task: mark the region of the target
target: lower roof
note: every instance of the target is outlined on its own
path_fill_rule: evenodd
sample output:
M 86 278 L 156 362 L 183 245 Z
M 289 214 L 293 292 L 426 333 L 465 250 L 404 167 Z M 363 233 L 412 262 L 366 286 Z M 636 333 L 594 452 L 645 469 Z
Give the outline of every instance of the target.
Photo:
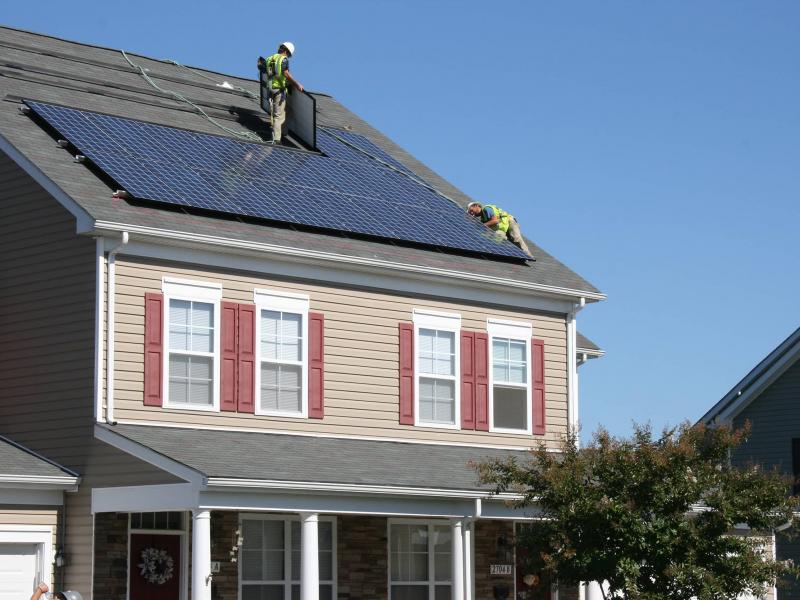
M 103 428 L 211 478 L 354 485 L 431 488 L 457 490 L 490 490 L 490 486 L 482 485 L 472 464 L 487 460 L 514 457 L 522 462 L 530 457 L 529 452 L 485 448 L 358 439 L 349 439 L 268 433 L 212 430 L 119 424 Z
M 0 479 L 7 481 L 28 480 L 35 478 L 45 478 L 55 480 L 64 478 L 66 483 L 74 484 L 77 474 L 64 467 L 37 454 L 31 450 L 3 436 L 0 436 Z

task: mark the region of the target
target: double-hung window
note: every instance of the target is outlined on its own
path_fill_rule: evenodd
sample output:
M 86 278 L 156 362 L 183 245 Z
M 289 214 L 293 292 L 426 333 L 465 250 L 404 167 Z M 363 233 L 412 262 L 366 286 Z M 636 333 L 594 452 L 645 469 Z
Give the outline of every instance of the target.
M 458 382 L 460 366 L 459 361 L 460 315 L 441 313 L 416 309 L 413 316 L 415 329 L 416 395 L 416 424 L 424 426 L 458 428 L 460 423 L 459 388 Z
M 256 313 L 257 365 L 256 372 L 257 414 L 300 417 L 308 417 L 308 321 L 309 299 L 307 295 L 291 294 L 277 291 L 255 290 Z
M 389 521 L 389 550 L 390 600 L 449 600 L 451 596 L 451 582 L 452 564 L 451 560 L 452 544 L 451 528 L 448 524 L 428 522 L 393 520 Z
M 167 332 L 167 350 L 164 354 L 164 387 L 165 407 L 212 411 L 219 409 L 219 354 L 220 306 L 222 287 L 217 284 L 176 279 L 165 277 L 162 284 L 164 295 L 164 321 Z
M 532 433 L 531 399 L 531 345 L 532 329 L 529 324 L 489 319 L 487 326 L 490 340 L 490 419 L 492 431 L 519 433 Z
M 239 579 L 241 600 L 300 600 L 301 538 L 301 524 L 298 518 L 263 515 L 242 515 L 240 523 L 242 538 L 240 554 L 240 574 Z M 336 600 L 336 530 L 334 518 L 320 517 L 318 531 L 319 600 Z

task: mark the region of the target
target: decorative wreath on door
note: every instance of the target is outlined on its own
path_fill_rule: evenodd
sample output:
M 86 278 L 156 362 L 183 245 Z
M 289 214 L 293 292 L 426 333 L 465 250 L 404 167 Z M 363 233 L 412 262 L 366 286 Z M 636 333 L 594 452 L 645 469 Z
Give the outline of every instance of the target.
M 137 565 L 141 570 L 140 573 L 148 583 L 162 585 L 172 578 L 174 570 L 174 562 L 172 557 L 163 549 L 158 549 L 153 547 L 149 547 L 142 550 L 141 555 L 142 562 Z

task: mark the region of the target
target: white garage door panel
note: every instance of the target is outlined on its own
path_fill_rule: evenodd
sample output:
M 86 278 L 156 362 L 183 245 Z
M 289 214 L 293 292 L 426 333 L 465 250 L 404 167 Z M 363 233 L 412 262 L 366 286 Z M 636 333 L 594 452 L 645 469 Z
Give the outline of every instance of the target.
M 0 600 L 17 600 L 29 598 L 34 588 L 37 577 L 38 549 L 37 544 L 22 544 L 0 543 Z

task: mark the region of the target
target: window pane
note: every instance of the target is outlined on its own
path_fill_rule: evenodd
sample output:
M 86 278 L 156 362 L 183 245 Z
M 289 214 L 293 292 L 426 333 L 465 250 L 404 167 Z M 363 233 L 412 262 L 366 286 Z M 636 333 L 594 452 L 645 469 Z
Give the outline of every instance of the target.
M 435 600 L 451 600 L 451 585 L 437 585 L 435 588 Z
M 454 423 L 455 407 L 454 389 L 455 381 L 442 381 L 440 380 L 436 382 L 436 399 L 434 420 L 439 423 L 445 423 L 450 424 Z
M 323 584 L 319 586 L 319 600 L 333 600 L 333 586 L 329 584 Z
M 213 330 L 205 328 L 192 328 L 191 333 L 191 350 L 197 352 L 213 352 Z
M 302 393 L 301 379 L 302 367 L 292 365 L 281 365 L 270 363 L 262 363 L 261 370 L 261 409 L 266 410 L 294 413 L 302 411 Z
M 272 311 L 261 311 L 261 349 L 263 358 L 273 360 L 278 358 L 279 347 L 278 340 L 278 330 L 280 313 Z
M 393 585 L 391 594 L 392 600 L 428 600 L 428 585 Z
M 282 585 L 257 585 L 250 584 L 242 586 L 242 600 L 284 600 L 284 589 Z
M 510 340 L 509 356 L 509 360 L 516 362 L 526 362 L 526 344 L 524 341 L 516 340 Z
M 493 346 L 493 359 L 495 362 L 502 361 L 504 362 L 509 360 L 509 353 L 508 340 L 501 338 L 494 338 L 492 348 Z
M 452 541 L 452 537 L 450 528 L 445 526 L 436 526 L 433 533 L 434 557 L 434 579 L 437 581 L 450 581 L 452 565 L 451 561 Z
M 454 332 L 449 332 L 437 331 L 435 351 L 437 357 L 436 370 L 436 374 L 447 375 L 455 375 L 455 336 Z
M 260 550 L 248 550 L 243 548 L 241 551 L 242 573 L 243 580 L 260 580 L 264 579 L 263 574 L 263 565 L 262 554 Z
M 494 397 L 494 405 L 493 423 L 494 427 L 510 429 L 518 429 L 523 430 L 527 429 L 527 408 L 528 402 L 527 393 L 527 389 L 511 388 L 507 388 L 495 385 L 493 389 Z

